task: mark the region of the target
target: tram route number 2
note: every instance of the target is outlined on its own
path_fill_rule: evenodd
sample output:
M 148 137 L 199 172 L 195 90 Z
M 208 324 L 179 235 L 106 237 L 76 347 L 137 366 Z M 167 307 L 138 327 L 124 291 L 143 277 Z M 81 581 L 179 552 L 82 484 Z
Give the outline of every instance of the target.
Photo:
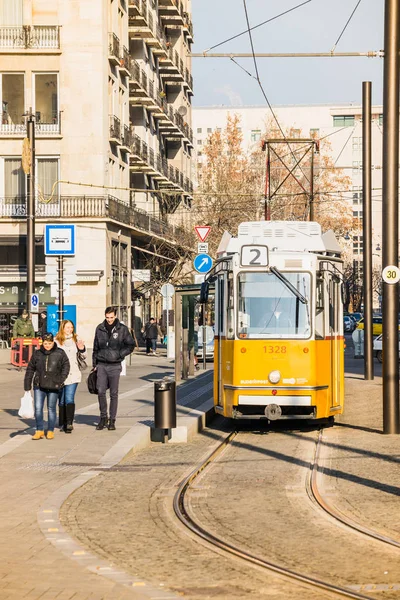
M 243 245 L 241 251 L 241 266 L 268 266 L 268 250 L 267 246 L 257 245 Z
M 264 353 L 271 354 L 286 354 L 287 350 L 287 346 L 275 345 L 268 345 L 263 347 L 264 351 Z

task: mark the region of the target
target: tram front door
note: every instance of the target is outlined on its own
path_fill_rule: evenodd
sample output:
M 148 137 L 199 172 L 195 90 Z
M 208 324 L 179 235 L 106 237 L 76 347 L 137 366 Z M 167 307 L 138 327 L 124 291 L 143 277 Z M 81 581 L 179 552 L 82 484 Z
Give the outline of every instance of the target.
M 331 401 L 331 408 L 340 407 L 341 367 L 342 362 L 341 351 L 342 344 L 340 337 L 340 321 L 341 285 L 340 280 L 334 276 L 329 280 L 329 325 L 330 347 L 330 373 Z

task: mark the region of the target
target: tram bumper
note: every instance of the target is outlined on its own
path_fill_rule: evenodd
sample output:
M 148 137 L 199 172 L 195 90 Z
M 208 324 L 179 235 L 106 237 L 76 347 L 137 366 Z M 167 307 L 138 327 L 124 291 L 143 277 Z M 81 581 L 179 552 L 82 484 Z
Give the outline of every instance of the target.
M 276 420 L 293 419 L 316 419 L 317 407 L 312 405 L 312 395 L 306 395 L 269 396 L 261 395 L 246 395 L 240 394 L 238 397 L 238 405 L 232 407 L 232 417 L 239 419 L 267 419 L 272 421 Z

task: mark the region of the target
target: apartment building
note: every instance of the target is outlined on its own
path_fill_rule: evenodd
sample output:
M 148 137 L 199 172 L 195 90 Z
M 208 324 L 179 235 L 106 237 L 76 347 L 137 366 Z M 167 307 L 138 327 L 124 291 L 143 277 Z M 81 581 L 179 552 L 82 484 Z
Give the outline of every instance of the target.
M 14 319 L 26 301 L 26 204 L 27 180 L 21 161 L 28 113 L 35 119 L 36 259 L 35 279 L 42 307 L 55 302 L 50 285 L 46 284 L 43 236 L 45 223 L 75 223 L 77 232 L 77 251 L 74 261 L 77 271 L 77 283 L 70 286 L 64 302 L 77 305 L 77 318 L 81 335 L 89 342 L 95 325 L 103 318 L 105 305 L 116 304 L 121 320 L 136 326 L 150 313 L 158 310 L 157 278 L 174 267 L 167 248 L 177 247 L 186 215 L 190 215 L 192 138 L 191 121 L 191 98 L 193 91 L 190 60 L 187 56 L 193 35 L 190 13 L 190 0 L 51 0 L 0 0 L 0 85 L 1 107 L 0 138 L 0 337 L 6 338 Z M 131 272 L 148 267 L 151 261 L 150 285 L 144 294 Z
M 328 152 L 336 168 L 341 169 L 351 180 L 349 192 L 345 195 L 352 207 L 355 225 L 362 228 L 362 105 L 348 104 L 346 105 L 294 105 L 272 107 L 280 125 L 284 131 L 291 131 L 291 137 L 315 137 L 319 139 L 326 138 L 330 145 L 323 151 Z M 279 128 L 267 106 L 258 106 L 216 107 L 197 107 L 193 111 L 193 124 L 195 135 L 196 163 L 201 164 L 204 160 L 204 147 L 210 134 L 217 129 L 223 129 L 226 125 L 228 114 L 239 116 L 244 150 L 250 152 L 259 145 L 268 130 L 279 136 Z M 382 106 L 372 106 L 372 179 L 373 259 L 376 264 L 381 262 L 380 249 L 382 245 L 382 127 L 383 123 Z M 353 236 L 352 244 L 353 258 L 356 263 L 361 263 L 362 259 L 363 243 L 362 236 L 358 233 Z M 357 273 L 361 273 L 361 265 L 356 267 Z

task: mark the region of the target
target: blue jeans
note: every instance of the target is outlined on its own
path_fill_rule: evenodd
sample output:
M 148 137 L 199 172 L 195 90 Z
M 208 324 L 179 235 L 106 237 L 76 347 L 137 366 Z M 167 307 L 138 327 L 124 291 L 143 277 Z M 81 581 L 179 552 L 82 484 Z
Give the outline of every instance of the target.
M 67 404 L 74 404 L 74 399 L 78 383 L 71 383 L 73 384 L 65 385 L 59 393 L 59 406 L 63 406 Z
M 34 388 L 34 408 L 36 424 L 36 429 L 39 431 L 44 431 L 43 411 L 46 398 L 47 398 L 48 414 L 48 431 L 54 431 L 56 420 L 56 411 L 58 396 L 58 391 L 47 391 L 40 388 Z
M 156 351 L 157 345 L 157 337 L 156 339 L 152 338 L 146 338 L 146 352 L 149 353 L 151 349 L 154 353 Z

